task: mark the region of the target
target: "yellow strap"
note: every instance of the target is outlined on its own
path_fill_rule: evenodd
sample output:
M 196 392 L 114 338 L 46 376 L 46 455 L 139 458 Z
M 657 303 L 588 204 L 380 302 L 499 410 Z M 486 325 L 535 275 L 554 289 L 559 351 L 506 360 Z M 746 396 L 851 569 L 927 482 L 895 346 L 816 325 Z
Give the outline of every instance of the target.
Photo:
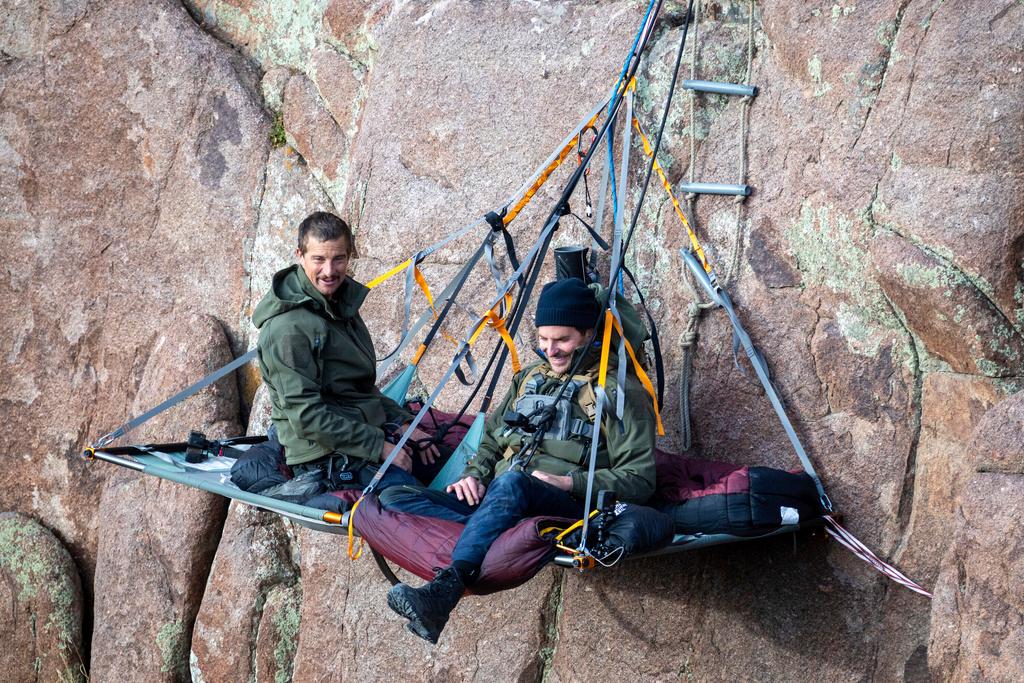
M 551 175 L 561 164 L 578 143 L 580 133 L 576 134 L 560 152 L 558 156 L 548 165 L 533 184 L 520 199 L 506 214 L 503 219 L 503 224 L 507 226 L 530 201 Z M 581 132 L 594 125 L 600 115 L 600 111 L 585 125 L 581 128 Z
M 647 392 L 651 397 L 656 418 L 657 426 L 657 435 L 664 436 L 664 430 L 662 422 L 656 393 L 652 384 L 648 376 L 637 359 L 633 348 L 629 341 L 624 334 L 618 321 L 612 316 L 612 320 L 616 330 L 622 338 L 626 349 L 633 363 L 634 369 L 641 383 Z
M 561 529 L 561 532 L 555 538 L 556 542 L 561 541 L 564 537 L 583 524 L 583 520 L 578 520 L 568 527 L 564 529 L 560 527 L 556 526 L 547 527 L 539 531 L 539 535 L 543 536 L 554 531 Z M 592 518 L 599 512 L 595 508 L 587 517 Z M 573 552 L 574 551 L 568 548 L 569 552 Z
M 412 259 L 410 258 L 370 281 L 365 285 L 368 289 L 372 289 L 379 285 L 406 268 L 412 263 Z
M 363 540 L 360 536 L 359 543 L 359 550 L 354 552 L 354 529 L 353 524 L 357 508 L 364 498 L 360 497 L 353 506 L 349 513 L 348 530 L 348 556 L 352 561 L 359 559 L 363 550 Z
M 658 162 L 654 160 L 653 167 L 657 172 L 663 186 L 672 202 L 675 212 L 685 228 L 698 259 L 707 273 L 711 273 L 712 269 L 697 238 L 672 191 L 671 186 L 663 170 Z M 633 124 L 642 141 L 644 153 L 650 158 L 653 154 L 653 149 L 648 139 L 641 128 L 639 120 L 634 116 Z
M 610 309 L 606 309 L 605 314 L 605 320 L 602 343 L 602 347 L 598 383 L 603 389 L 606 385 L 607 374 L 610 350 L 611 333 L 614 321 L 614 317 Z

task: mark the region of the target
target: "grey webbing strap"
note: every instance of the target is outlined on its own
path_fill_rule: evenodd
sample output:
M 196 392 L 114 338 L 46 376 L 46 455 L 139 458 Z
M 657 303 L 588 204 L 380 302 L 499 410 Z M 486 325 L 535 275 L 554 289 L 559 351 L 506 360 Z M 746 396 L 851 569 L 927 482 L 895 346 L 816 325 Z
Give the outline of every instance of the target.
M 539 165 L 524 184 L 500 206 L 508 207 L 524 195 L 537 179 L 558 157 L 561 151 L 578 135 L 588 123 L 608 105 L 609 98 L 606 98 L 591 111 L 559 144 L 552 154 Z M 407 334 L 402 337 L 398 345 L 377 367 L 378 376 L 385 375 L 393 363 L 400 358 L 401 352 L 433 317 L 433 311 L 426 310 L 410 328 Z M 456 239 L 464 235 L 481 223 L 486 221 L 483 217 L 478 217 L 464 227 L 433 245 L 419 252 L 424 258 Z M 435 300 L 436 307 L 443 306 L 456 287 L 455 283 L 461 280 L 475 265 L 477 257 L 470 260 Z M 493 231 L 488 225 L 487 246 L 483 249 L 491 252 L 488 256 L 490 264 L 493 253 Z M 497 285 L 501 286 L 500 274 L 492 270 L 492 275 L 496 277 Z M 409 288 L 407 275 L 407 292 Z
M 465 334 L 461 345 L 453 360 L 432 393 L 424 402 L 421 408 L 369 483 L 363 491 L 363 496 L 373 491 L 403 447 L 409 440 L 413 430 L 417 428 L 457 369 L 469 353 L 471 348 L 467 340 L 475 331 L 478 320 Z M 537 241 L 523 260 L 520 266 L 505 282 L 495 298 L 488 306 L 488 310 L 493 309 L 503 299 L 506 292 L 514 286 L 522 275 L 531 265 L 533 260 L 557 224 L 557 220 L 551 220 L 542 231 Z M 477 251 L 476 260 L 483 251 L 482 247 Z
M 423 251 L 416 253 L 411 259 L 410 265 L 406 268 L 404 297 L 403 308 L 403 317 L 401 327 L 400 339 L 406 339 L 411 312 L 413 289 L 415 282 L 415 271 L 416 267 L 426 255 Z
M 625 129 L 623 132 L 621 170 L 619 177 L 619 187 L 617 198 L 619 202 L 612 239 L 611 277 L 613 278 L 620 268 L 623 257 L 623 230 L 632 135 L 633 101 L 633 93 L 631 89 L 626 95 Z M 621 423 L 624 413 L 626 370 L 627 366 L 624 336 L 620 333 L 617 353 L 618 361 L 616 374 L 617 384 L 615 392 L 615 416 Z M 611 311 L 620 328 L 625 332 L 617 307 L 617 282 L 610 280 L 608 304 Z
M 730 298 L 725 290 L 711 286 L 710 282 L 703 268 L 694 256 L 684 248 L 679 251 L 694 277 L 705 289 L 710 298 L 726 311 L 734 330 L 734 338 L 738 338 L 758 376 L 781 423 L 805 471 L 813 480 L 825 509 L 832 512 L 832 504 L 824 490 L 822 483 L 790 421 L 780 398 L 771 381 L 769 371 L 761 355 L 754 346 L 750 337 L 739 320 Z
M 580 545 L 577 550 L 583 553 L 589 554 L 586 544 L 588 532 L 590 512 L 593 496 L 593 483 L 596 470 L 597 455 L 600 441 L 600 429 L 604 406 L 609 399 L 602 386 L 596 385 L 594 389 L 596 400 L 594 422 L 592 428 L 586 490 L 584 501 L 583 522 Z
M 474 386 L 479 373 L 477 364 L 471 350 L 465 354 L 465 361 L 469 371 L 469 378 L 461 368 L 461 363 L 455 367 L 455 377 L 465 386 Z
M 526 193 L 527 191 L 547 168 L 557 159 L 561 152 L 577 135 L 581 135 L 583 130 L 592 119 L 608 106 L 611 96 L 607 97 L 585 116 L 558 145 L 552 154 L 531 174 L 529 178 L 509 200 L 501 206 L 510 206 Z
M 503 283 L 503 277 L 500 269 L 497 265 L 494 254 L 494 245 L 499 233 L 493 229 L 484 242 L 484 252 L 492 278 L 495 284 L 496 290 L 500 290 Z
M 433 311 L 428 309 L 424 311 L 410 329 L 407 335 L 401 339 L 396 349 L 377 365 L 377 373 L 378 377 L 385 375 L 390 367 L 400 356 L 401 351 L 405 348 L 426 324 L 435 318 Z M 435 298 L 435 307 L 444 307 L 472 270 L 483 253 L 483 246 L 481 245 L 465 264 L 456 276 L 448 284 L 439 296 Z
M 255 358 L 258 352 L 255 348 L 210 374 L 146 412 L 138 416 L 97 440 L 93 445 L 92 449 L 99 449 L 109 444 L 155 416 L 205 388 Z

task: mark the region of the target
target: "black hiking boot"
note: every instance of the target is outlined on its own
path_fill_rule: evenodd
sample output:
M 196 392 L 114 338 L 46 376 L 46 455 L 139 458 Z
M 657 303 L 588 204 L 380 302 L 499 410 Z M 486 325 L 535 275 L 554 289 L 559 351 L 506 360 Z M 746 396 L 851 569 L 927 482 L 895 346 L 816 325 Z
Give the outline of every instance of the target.
M 432 581 L 419 588 L 413 588 L 403 583 L 397 584 L 389 590 L 387 600 L 389 607 L 398 614 L 408 619 L 407 630 L 435 645 L 449 617 L 464 592 L 464 584 L 455 568 L 449 567 L 438 572 Z

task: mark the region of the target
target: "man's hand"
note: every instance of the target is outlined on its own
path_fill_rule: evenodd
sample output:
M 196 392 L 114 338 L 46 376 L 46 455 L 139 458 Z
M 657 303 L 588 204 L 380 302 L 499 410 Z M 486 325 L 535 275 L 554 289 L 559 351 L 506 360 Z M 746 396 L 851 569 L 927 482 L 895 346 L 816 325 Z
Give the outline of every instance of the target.
M 407 472 L 411 472 L 412 466 L 412 459 L 408 450 L 403 446 L 392 462 L 393 465 Z M 384 462 L 394 448 L 394 444 L 385 441 L 382 447 L 380 459 L 380 463 Z
M 424 465 L 428 465 L 432 464 L 440 457 L 440 453 L 436 444 L 431 441 L 432 436 L 418 428 L 413 429 L 409 440 L 414 441 L 418 444 L 427 442 L 426 446 L 420 447 L 419 451 L 421 460 Z M 402 428 L 406 431 L 410 423 L 406 423 Z
M 537 470 L 534 470 L 530 475 L 563 491 L 571 491 L 572 487 L 572 477 L 568 475 L 560 476 L 551 474 Z
M 479 504 L 485 494 L 486 488 L 481 482 L 472 476 L 468 476 L 450 485 L 445 489 L 449 493 L 454 493 L 460 501 L 463 501 L 472 506 Z

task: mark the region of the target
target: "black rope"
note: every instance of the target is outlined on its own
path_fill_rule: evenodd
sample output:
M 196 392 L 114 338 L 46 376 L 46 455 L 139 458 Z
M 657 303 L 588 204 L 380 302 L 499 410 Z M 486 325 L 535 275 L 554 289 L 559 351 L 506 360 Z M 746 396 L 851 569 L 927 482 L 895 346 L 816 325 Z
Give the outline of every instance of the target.
M 623 246 L 623 258 L 628 249 L 638 222 L 644 199 L 652 176 L 657 154 L 660 148 L 677 82 L 681 63 L 692 16 L 694 0 L 689 0 L 670 85 L 667 95 L 663 113 L 656 138 L 650 158 L 645 179 L 631 221 L 629 230 Z M 615 272 L 611 274 L 610 283 L 618 282 L 619 274 L 624 265 L 624 257 L 618 265 Z M 625 125 L 632 125 L 631 121 Z
M 649 324 L 651 336 L 651 340 L 654 353 L 657 384 L 657 394 L 659 406 L 663 405 L 664 383 L 664 365 L 661 351 L 661 347 L 656 324 L 651 314 L 641 290 L 633 274 L 629 269 L 624 267 L 623 270 L 629 278 L 639 298 Z

